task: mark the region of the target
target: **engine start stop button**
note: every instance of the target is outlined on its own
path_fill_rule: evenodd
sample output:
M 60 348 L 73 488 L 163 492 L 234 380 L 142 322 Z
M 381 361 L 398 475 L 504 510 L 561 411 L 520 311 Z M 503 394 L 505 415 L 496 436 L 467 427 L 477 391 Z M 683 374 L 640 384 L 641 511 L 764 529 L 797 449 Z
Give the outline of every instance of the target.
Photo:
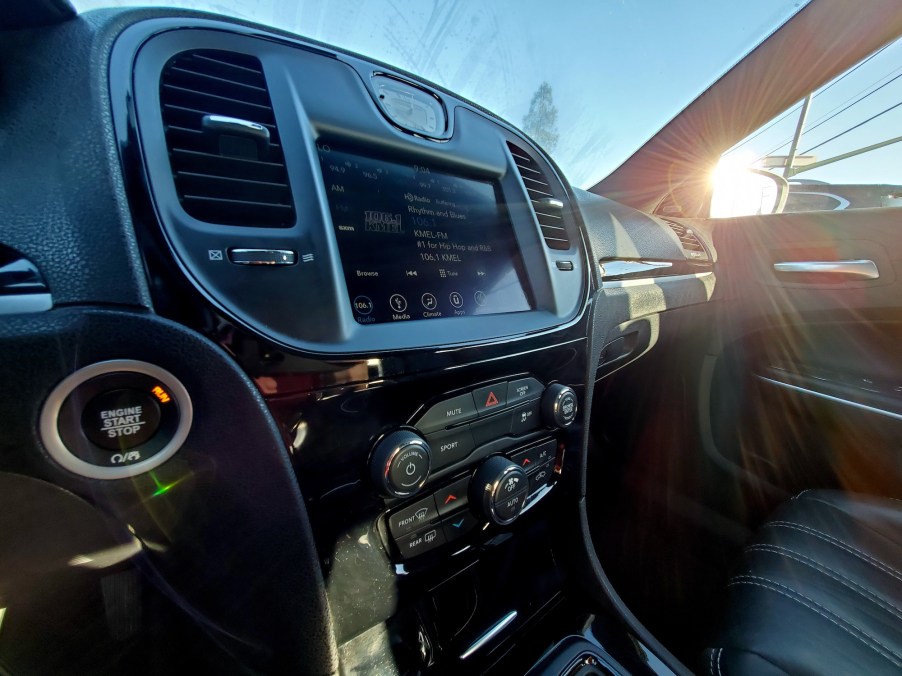
M 192 401 L 183 384 L 171 373 L 156 365 L 138 360 L 117 359 L 90 364 L 71 373 L 53 388 L 44 404 L 39 421 L 41 440 L 49 456 L 65 469 L 84 477 L 109 480 L 137 476 L 164 463 L 177 452 L 188 437 L 193 417 Z
M 92 443 L 109 450 L 121 450 L 134 448 L 150 440 L 160 428 L 161 414 L 156 399 L 149 393 L 141 390 L 124 388 L 105 392 L 93 398 L 84 409 L 81 422 L 83 432 Z

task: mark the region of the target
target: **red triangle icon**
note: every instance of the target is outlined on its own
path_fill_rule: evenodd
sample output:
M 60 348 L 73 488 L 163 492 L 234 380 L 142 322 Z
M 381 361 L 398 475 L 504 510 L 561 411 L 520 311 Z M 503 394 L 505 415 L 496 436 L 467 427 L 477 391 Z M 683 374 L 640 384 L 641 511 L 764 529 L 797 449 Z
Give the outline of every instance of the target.
M 494 393 L 490 391 L 485 406 L 487 407 L 491 407 L 499 404 L 499 400 Z

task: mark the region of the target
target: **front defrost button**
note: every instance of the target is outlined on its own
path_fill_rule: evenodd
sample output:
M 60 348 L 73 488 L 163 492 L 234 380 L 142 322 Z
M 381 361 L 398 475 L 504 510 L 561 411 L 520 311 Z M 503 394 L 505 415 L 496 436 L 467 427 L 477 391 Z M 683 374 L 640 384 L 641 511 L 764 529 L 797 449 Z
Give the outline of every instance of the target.
M 395 538 L 399 537 L 422 527 L 437 517 L 438 515 L 433 497 L 429 497 L 388 516 L 390 531 Z

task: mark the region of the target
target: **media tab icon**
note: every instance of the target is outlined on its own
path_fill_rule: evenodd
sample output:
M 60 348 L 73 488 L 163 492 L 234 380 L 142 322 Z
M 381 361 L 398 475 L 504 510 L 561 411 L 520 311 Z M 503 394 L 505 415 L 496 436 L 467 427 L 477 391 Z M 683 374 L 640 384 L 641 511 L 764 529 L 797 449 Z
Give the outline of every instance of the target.
M 390 297 L 389 302 L 391 307 L 396 313 L 400 313 L 404 312 L 407 308 L 407 301 L 405 297 L 400 294 L 395 294 Z

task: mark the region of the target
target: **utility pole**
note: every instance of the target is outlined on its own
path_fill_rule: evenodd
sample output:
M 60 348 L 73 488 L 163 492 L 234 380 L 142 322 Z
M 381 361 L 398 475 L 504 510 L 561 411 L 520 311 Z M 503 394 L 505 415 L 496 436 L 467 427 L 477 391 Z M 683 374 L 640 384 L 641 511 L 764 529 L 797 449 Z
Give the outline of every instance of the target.
M 784 178 L 790 178 L 794 173 L 792 167 L 794 161 L 798 150 L 798 146 L 807 118 L 811 102 L 814 94 L 810 92 L 804 100 L 795 132 L 787 158 L 784 170 Z

